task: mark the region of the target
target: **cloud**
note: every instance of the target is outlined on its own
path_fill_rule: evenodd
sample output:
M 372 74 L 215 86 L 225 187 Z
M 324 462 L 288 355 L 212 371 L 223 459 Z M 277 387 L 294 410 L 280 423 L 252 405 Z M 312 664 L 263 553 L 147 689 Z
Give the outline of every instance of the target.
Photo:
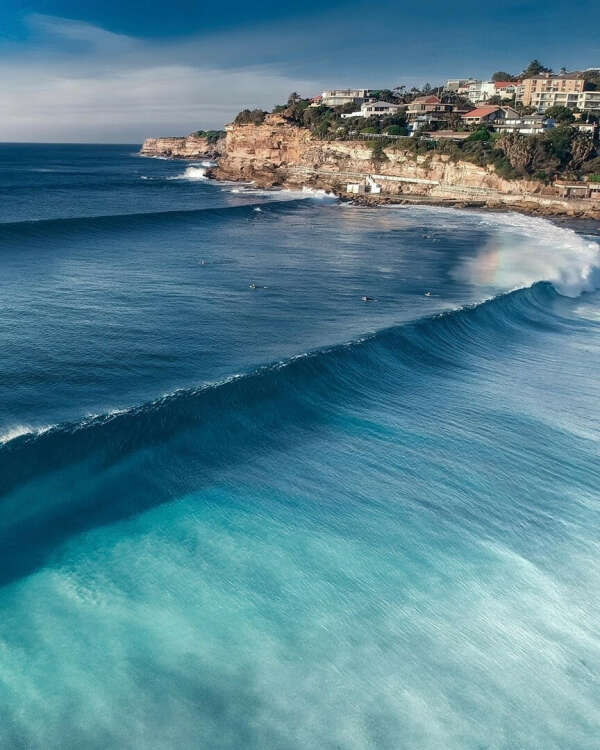
M 10 47 L 0 55 L 0 74 L 4 83 L 0 96 L 0 140 L 73 142 L 80 141 L 139 143 L 146 135 L 183 134 L 199 128 L 219 128 L 244 107 L 270 107 L 295 90 L 311 93 L 320 89 L 317 82 L 281 72 L 277 64 L 233 67 L 210 65 L 209 60 L 218 44 L 236 44 L 230 39 L 196 39 L 178 43 L 147 42 L 110 32 L 87 23 L 37 15 L 29 19 L 33 35 L 33 44 Z

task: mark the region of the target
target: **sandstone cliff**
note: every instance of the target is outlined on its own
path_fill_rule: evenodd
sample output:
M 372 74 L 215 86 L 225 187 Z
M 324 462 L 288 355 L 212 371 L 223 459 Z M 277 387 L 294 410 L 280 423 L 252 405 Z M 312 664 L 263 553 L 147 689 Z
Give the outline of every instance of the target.
M 509 206 L 521 210 L 552 214 L 581 215 L 600 220 L 600 205 L 594 207 L 593 202 L 560 199 L 552 187 L 547 187 L 538 181 L 506 180 L 496 174 L 492 166 L 482 167 L 468 162 L 454 161 L 448 155 L 438 154 L 418 155 L 394 145 L 385 148 L 385 159 L 373 161 L 373 148 L 365 141 L 324 141 L 314 138 L 308 130 L 291 124 L 279 115 L 268 115 L 262 125 L 227 125 L 225 141 L 218 167 L 214 174 L 218 179 L 253 180 L 261 186 L 317 186 L 345 195 L 347 183 L 363 181 L 369 174 L 381 188 L 381 196 L 373 196 L 372 200 L 424 198 L 431 201 L 491 206 Z
M 145 156 L 161 156 L 175 158 L 215 158 L 219 156 L 222 143 L 222 139 L 216 142 L 211 142 L 205 137 L 192 134 L 184 137 L 168 137 L 146 138 L 139 153 Z

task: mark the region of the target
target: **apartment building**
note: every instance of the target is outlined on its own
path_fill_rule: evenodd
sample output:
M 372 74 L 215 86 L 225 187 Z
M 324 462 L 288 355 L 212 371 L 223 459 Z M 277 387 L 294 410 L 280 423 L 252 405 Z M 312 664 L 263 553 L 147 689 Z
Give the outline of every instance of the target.
M 337 89 L 322 91 L 321 103 L 329 107 L 340 106 L 352 103 L 359 105 L 363 103 L 368 98 L 369 90 L 365 89 Z
M 534 107 L 537 111 L 543 113 L 550 107 L 559 106 L 564 106 L 570 109 L 578 109 L 583 112 L 590 111 L 600 111 L 600 91 L 543 91 L 533 93 L 530 100 L 530 106 Z
M 568 73 L 560 75 L 551 75 L 547 74 L 524 79 L 522 82 L 523 87 L 522 102 L 524 106 L 530 106 L 537 107 L 536 102 L 542 101 L 546 98 L 550 99 L 553 97 L 545 95 L 560 94 L 563 99 L 583 92 L 585 87 L 585 81 L 583 77 L 580 73 Z

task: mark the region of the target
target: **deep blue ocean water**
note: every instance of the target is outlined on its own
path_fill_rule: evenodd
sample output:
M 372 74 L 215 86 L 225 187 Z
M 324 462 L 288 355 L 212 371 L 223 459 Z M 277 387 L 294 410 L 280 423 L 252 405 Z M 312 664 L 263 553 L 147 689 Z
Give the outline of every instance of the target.
M 597 748 L 600 735 L 600 442 L 600 296 L 597 292 L 600 234 L 594 225 L 560 225 L 521 215 L 421 207 L 357 208 L 318 193 L 265 191 L 203 179 L 203 165 L 137 157 L 134 146 L 0 146 L 0 748 L 425 748 Z

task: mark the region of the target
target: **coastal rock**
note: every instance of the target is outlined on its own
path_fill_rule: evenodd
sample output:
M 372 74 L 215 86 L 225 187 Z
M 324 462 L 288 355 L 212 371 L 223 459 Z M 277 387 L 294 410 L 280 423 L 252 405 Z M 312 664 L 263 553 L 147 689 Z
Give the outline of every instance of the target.
M 219 163 L 213 175 L 219 179 L 238 180 L 252 180 L 261 186 L 310 186 L 332 190 L 343 197 L 348 183 L 364 181 L 369 175 L 381 186 L 381 194 L 369 195 L 370 204 L 421 197 L 430 202 L 506 208 L 545 214 L 579 215 L 600 220 L 600 202 L 560 199 L 552 187 L 535 180 L 508 180 L 499 176 L 491 165 L 484 167 L 466 161 L 454 161 L 444 154 L 417 155 L 398 144 L 387 145 L 383 150 L 384 158 L 374 160 L 372 146 L 365 140 L 342 141 L 316 139 L 307 129 L 296 126 L 277 113 L 267 116 L 262 124 L 228 125 Z
M 210 141 L 205 137 L 192 134 L 182 137 L 166 137 L 146 138 L 139 153 L 145 156 L 158 156 L 174 158 L 209 158 L 213 159 L 218 157 L 221 152 L 222 139 L 218 141 Z

